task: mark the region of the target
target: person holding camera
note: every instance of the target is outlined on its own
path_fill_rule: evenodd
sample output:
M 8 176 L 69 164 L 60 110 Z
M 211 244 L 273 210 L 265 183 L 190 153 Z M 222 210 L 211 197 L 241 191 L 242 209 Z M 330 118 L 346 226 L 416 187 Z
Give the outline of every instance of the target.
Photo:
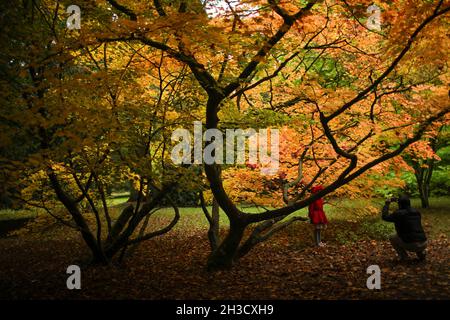
M 426 258 L 427 239 L 421 223 L 421 215 L 419 211 L 411 207 L 409 196 L 403 195 L 399 198 L 393 198 L 386 200 L 385 204 L 382 210 L 382 219 L 388 222 L 392 222 L 395 224 L 396 234 L 389 239 L 393 247 L 396 251 L 401 261 L 404 261 L 408 259 L 408 252 L 415 252 L 420 261 L 424 261 Z M 389 213 L 389 203 L 397 201 L 399 209 L 390 214 Z

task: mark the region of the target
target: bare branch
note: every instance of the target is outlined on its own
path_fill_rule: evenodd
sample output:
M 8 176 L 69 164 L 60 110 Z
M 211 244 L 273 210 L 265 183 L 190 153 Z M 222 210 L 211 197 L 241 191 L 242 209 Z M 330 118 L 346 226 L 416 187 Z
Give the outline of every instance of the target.
M 399 155 L 411 144 L 419 140 L 430 125 L 435 121 L 440 119 L 450 112 L 450 107 L 447 107 L 440 112 L 428 118 L 420 124 L 415 134 L 401 143 L 394 151 L 387 153 L 366 164 L 344 178 L 338 179 L 320 191 L 312 195 L 308 198 L 295 203 L 289 206 L 257 214 L 246 214 L 247 223 L 253 223 L 288 215 L 289 214 L 307 206 L 314 201 L 332 192 L 347 183 L 355 179 L 368 170 L 383 162 Z
M 115 9 L 123 13 L 129 17 L 131 21 L 137 21 L 137 15 L 130 9 L 129 8 L 119 4 L 117 1 L 113 0 L 107 0 Z
M 153 2 L 156 9 L 158 13 L 161 17 L 165 17 L 166 15 L 166 13 L 160 1 L 161 0 L 154 0 Z
M 365 98 L 367 94 L 376 88 L 397 66 L 409 50 L 411 49 L 412 45 L 422 30 L 436 18 L 450 11 L 450 6 L 439 11 L 437 10 L 431 15 L 424 20 L 415 30 L 411 35 L 408 40 L 406 44 L 399 54 L 382 74 L 368 86 L 364 89 L 359 92 L 356 96 L 330 115 L 326 117 L 326 121 L 330 121 L 341 114 L 356 103 L 360 101 Z

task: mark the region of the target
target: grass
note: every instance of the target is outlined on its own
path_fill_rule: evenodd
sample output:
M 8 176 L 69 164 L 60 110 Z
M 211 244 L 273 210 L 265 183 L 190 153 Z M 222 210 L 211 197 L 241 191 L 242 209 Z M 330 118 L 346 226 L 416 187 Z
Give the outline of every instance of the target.
M 382 221 L 380 212 L 384 201 L 380 199 L 376 200 L 334 200 L 325 205 L 325 211 L 330 222 L 328 234 L 340 243 L 354 242 L 362 238 L 385 239 L 394 232 L 393 224 Z M 430 198 L 431 209 L 421 209 L 419 199 L 412 199 L 413 207 L 419 208 L 423 217 L 423 224 L 426 231 L 431 237 L 437 237 L 443 234 L 450 238 L 450 198 Z M 184 229 L 195 228 L 207 228 L 208 224 L 200 207 L 182 207 L 180 208 L 181 219 L 176 228 Z M 37 217 L 37 210 L 0 210 L 0 222 L 32 218 Z M 117 217 L 129 195 L 121 194 L 115 196 L 108 200 L 111 210 L 113 220 Z M 153 216 L 166 217 L 173 217 L 173 210 L 169 208 L 162 208 Z M 292 226 L 291 232 L 295 233 L 297 228 L 309 228 L 309 224 L 300 222 Z M 223 227 L 228 225 L 228 219 L 221 209 L 220 224 Z M 262 210 L 255 207 L 240 207 L 246 212 L 257 212 Z M 307 217 L 307 209 L 305 208 L 293 214 L 299 216 Z M 397 206 L 393 203 L 392 210 Z
M 127 194 L 126 196 L 122 196 L 112 197 L 106 200 L 108 206 L 116 206 L 124 203 L 128 200 L 129 196 Z
M 395 256 L 391 246 L 385 240 L 393 231 L 393 224 L 381 221 L 380 213 L 383 200 L 366 201 L 362 200 L 350 200 L 334 201 L 325 207 L 330 223 L 323 236 L 327 246 L 318 250 L 313 247 L 312 228 L 308 222 L 297 222 L 275 235 L 267 242 L 260 245 L 231 272 L 222 273 L 216 278 L 203 271 L 209 249 L 206 233 L 208 225 L 200 207 L 180 207 L 181 218 L 175 228 L 166 235 L 139 247 L 137 253 L 127 260 L 126 268 L 86 268 L 83 280 L 88 286 L 80 291 L 88 298 L 164 299 L 193 297 L 198 299 L 271 298 L 310 298 L 343 299 L 366 298 L 370 299 L 387 298 L 425 298 L 448 297 L 448 278 L 445 273 L 448 268 L 447 250 L 450 233 L 450 198 L 431 199 L 431 209 L 422 210 L 424 226 L 430 239 L 429 262 L 425 267 L 391 267 L 390 260 Z M 36 211 L 24 210 L 19 211 L 3 210 L 0 214 L 0 219 L 16 219 L 0 221 L 0 263 L 5 281 L 0 281 L 0 294 L 22 298 L 63 297 L 79 298 L 61 286 L 62 267 L 73 263 L 75 254 L 88 251 L 77 231 L 56 224 L 52 227 L 46 218 L 41 227 L 17 235 L 12 239 L 1 239 L 11 228 L 1 230 L 7 224 L 15 230 L 21 227 L 19 217 L 28 217 L 36 215 Z M 381 265 L 383 272 L 383 291 L 374 294 L 365 287 L 366 266 L 372 264 Z M 149 228 L 153 230 L 166 225 L 173 215 L 173 209 L 161 208 L 151 219 Z M 114 218 L 126 204 L 110 207 Z M 227 226 L 226 215 L 220 214 L 222 233 Z M 308 212 L 304 209 L 294 214 L 305 216 Z M 256 212 L 256 208 L 241 208 L 248 212 Z M 376 207 L 375 211 L 366 210 L 370 205 Z M 416 207 L 419 202 L 414 199 L 413 203 Z M 91 219 L 93 214 L 86 213 Z M 448 238 L 441 238 L 444 233 Z
M 129 192 L 112 192 L 110 197 L 107 200 L 107 205 L 110 206 L 116 206 L 124 203 L 128 200 L 130 195 Z
M 37 210 L 18 210 L 6 209 L 4 210 L 0 210 L 0 221 L 7 221 L 25 219 L 33 218 L 37 216 Z
M 6 236 L 9 232 L 23 228 L 29 220 L 34 218 L 38 215 L 38 210 L 13 210 L 7 209 L 9 210 L 0 210 L 0 238 Z
M 365 200 L 347 200 L 332 201 L 332 204 L 325 205 L 325 210 L 330 223 L 330 230 L 326 232 L 331 234 L 341 243 L 354 242 L 361 238 L 380 239 L 386 239 L 395 232 L 394 225 L 381 220 L 381 209 L 385 201 L 381 199 L 369 201 Z M 423 224 L 426 231 L 431 237 L 436 237 L 443 234 L 450 238 L 450 198 L 430 198 L 431 208 L 427 209 L 420 209 L 420 199 L 413 199 L 412 204 L 421 211 L 423 218 Z M 202 212 L 201 208 L 191 207 L 184 207 L 180 209 L 182 228 L 188 228 L 192 227 L 201 228 L 207 228 L 207 222 Z M 158 211 L 157 215 L 169 216 L 173 216 L 173 210 L 169 208 L 163 208 Z M 221 209 L 220 222 L 221 226 L 227 226 L 229 221 Z M 305 208 L 294 213 L 294 215 L 307 217 L 307 209 Z M 258 212 L 258 208 L 240 207 L 246 212 Z M 295 225 L 294 230 L 298 226 L 309 228 L 308 224 L 302 223 Z M 395 209 L 397 205 L 393 204 L 390 209 Z M 372 207 L 370 213 L 367 208 Z M 207 208 L 211 211 L 211 207 Z
M 430 208 L 426 209 L 418 209 L 421 211 L 423 218 L 423 223 L 426 230 L 430 230 L 433 235 L 443 234 L 450 238 L 450 198 L 444 197 L 439 198 L 430 198 Z M 413 199 L 413 204 L 416 208 L 420 208 L 420 199 Z

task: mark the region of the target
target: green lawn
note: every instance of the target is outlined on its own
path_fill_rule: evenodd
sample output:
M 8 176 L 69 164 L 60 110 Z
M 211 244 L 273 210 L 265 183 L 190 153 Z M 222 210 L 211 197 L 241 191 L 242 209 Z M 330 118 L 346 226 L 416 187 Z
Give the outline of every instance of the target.
M 37 214 L 37 209 L 23 210 L 18 210 L 6 209 L 4 210 L 0 210 L 0 221 L 6 221 L 24 219 L 30 218 L 34 218 Z
M 336 225 L 337 237 L 344 239 L 357 239 L 363 234 L 369 237 L 373 237 L 377 239 L 384 239 L 394 232 L 393 224 L 385 222 L 381 220 L 381 209 L 384 203 L 383 199 L 369 201 L 367 200 L 349 200 L 331 201 L 331 204 L 325 204 L 325 210 L 331 224 Z M 420 209 L 420 199 L 413 199 L 412 204 L 421 211 L 423 218 L 423 224 L 426 230 L 432 237 L 444 234 L 450 238 L 450 198 L 430 198 L 431 208 L 427 209 Z M 195 226 L 196 227 L 207 227 L 207 222 L 202 212 L 201 208 L 191 207 L 182 207 L 180 211 L 183 227 Z M 169 208 L 163 208 L 158 211 L 158 215 L 173 215 L 173 210 Z M 247 207 L 240 207 L 246 212 L 260 212 L 263 208 Z M 227 217 L 221 209 L 220 222 L 222 226 L 227 225 L 228 221 Z M 294 215 L 307 217 L 307 208 L 295 212 Z M 390 209 L 395 209 L 397 204 L 392 204 Z M 367 210 L 370 205 L 373 211 L 372 213 Z M 211 207 L 207 208 L 211 211 Z
M 128 200 L 129 196 L 127 195 L 123 195 L 125 196 L 110 197 L 112 198 L 107 199 L 107 205 L 110 206 L 114 206 L 119 205 L 124 203 Z
M 363 236 L 378 239 L 385 239 L 390 234 L 394 232 L 393 225 L 382 221 L 380 217 L 380 212 L 384 202 L 381 198 L 380 200 L 363 200 L 334 200 L 329 204 L 325 204 L 325 210 L 330 222 L 330 229 L 334 230 L 329 232 L 339 241 L 343 243 L 353 240 L 356 240 Z M 426 230 L 432 237 L 438 236 L 443 234 L 450 238 L 450 198 L 433 198 L 430 200 L 431 208 L 427 209 L 420 209 L 420 199 L 413 199 L 413 206 L 419 208 L 423 216 L 423 223 Z M 181 219 L 178 228 L 187 228 L 191 227 L 200 228 L 207 228 L 207 222 L 201 209 L 197 207 L 180 207 Z M 38 210 L 0 210 L 0 221 L 20 220 L 26 218 L 34 218 L 37 214 Z M 118 195 L 108 200 L 109 205 L 112 207 L 110 211 L 113 219 L 119 214 L 129 195 Z M 161 208 L 154 216 L 165 216 L 170 217 L 174 214 L 172 208 Z M 241 209 L 247 212 L 260 212 L 263 208 L 247 207 L 242 206 Z M 221 226 L 225 226 L 229 223 L 226 216 L 221 210 L 220 220 Z M 295 215 L 307 216 L 307 208 L 295 212 Z M 299 224 L 302 227 L 307 227 L 307 223 L 298 222 L 295 230 Z M 373 212 L 367 210 L 371 205 Z M 396 204 L 392 204 L 392 209 L 396 208 Z M 207 208 L 211 211 L 211 206 Z

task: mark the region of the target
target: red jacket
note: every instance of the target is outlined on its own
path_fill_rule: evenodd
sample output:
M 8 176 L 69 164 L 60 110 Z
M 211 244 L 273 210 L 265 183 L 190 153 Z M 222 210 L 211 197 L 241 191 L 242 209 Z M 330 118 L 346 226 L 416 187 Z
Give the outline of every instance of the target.
M 323 209 L 323 199 L 319 198 L 309 205 L 309 213 L 308 215 L 312 224 L 327 224 L 328 222 L 325 213 Z M 312 193 L 315 193 L 319 191 L 323 190 L 323 187 L 319 185 L 312 188 Z

